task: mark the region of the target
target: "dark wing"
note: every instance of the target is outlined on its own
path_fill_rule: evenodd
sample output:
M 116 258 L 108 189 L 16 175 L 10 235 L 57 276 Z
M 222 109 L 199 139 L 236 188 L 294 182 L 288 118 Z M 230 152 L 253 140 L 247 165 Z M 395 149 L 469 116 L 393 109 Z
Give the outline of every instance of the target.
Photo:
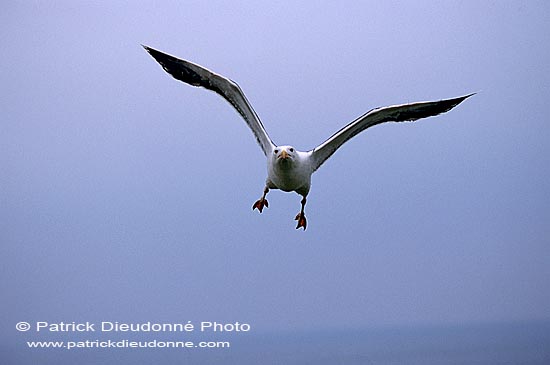
M 313 171 L 317 170 L 335 151 L 347 141 L 359 133 L 368 128 L 381 123 L 393 121 L 393 122 L 412 121 L 419 119 L 437 115 L 448 111 L 456 106 L 469 97 L 476 93 L 473 93 L 468 95 L 455 98 L 437 101 L 421 102 L 383 107 L 373 109 L 347 125 L 333 135 L 323 143 L 311 151 L 313 162 Z
M 268 155 L 275 146 L 269 137 L 263 125 L 242 91 L 236 83 L 229 79 L 210 71 L 207 69 L 192 63 L 169 55 L 146 46 L 143 46 L 148 53 L 162 66 L 164 70 L 177 79 L 193 86 L 202 87 L 216 92 L 229 102 L 238 112 L 244 119 L 256 138 L 265 155 Z

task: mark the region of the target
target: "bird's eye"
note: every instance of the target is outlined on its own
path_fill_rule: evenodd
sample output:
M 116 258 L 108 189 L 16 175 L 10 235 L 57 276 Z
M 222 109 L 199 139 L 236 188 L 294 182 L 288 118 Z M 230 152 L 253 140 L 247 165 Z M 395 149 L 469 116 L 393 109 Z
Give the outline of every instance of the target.
M 278 154 L 279 150 L 277 149 L 275 149 L 274 152 L 276 154 Z
M 294 148 L 290 148 L 289 150 L 290 152 L 294 152 Z

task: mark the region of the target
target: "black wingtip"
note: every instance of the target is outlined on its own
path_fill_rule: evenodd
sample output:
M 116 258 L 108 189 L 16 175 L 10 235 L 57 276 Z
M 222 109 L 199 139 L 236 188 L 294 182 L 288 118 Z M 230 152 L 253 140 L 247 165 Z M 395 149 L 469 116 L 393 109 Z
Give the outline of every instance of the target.
M 141 46 L 154 58 L 158 61 L 163 57 L 161 56 L 170 56 L 165 54 L 164 53 L 150 47 L 142 44 Z
M 462 96 L 451 99 L 443 100 L 442 99 L 443 105 L 446 105 L 446 108 L 442 111 L 445 112 L 453 108 L 461 103 L 468 98 L 478 93 L 476 92 Z
M 210 75 L 209 71 L 199 66 L 152 48 L 148 46 L 142 45 L 147 52 L 159 63 L 166 72 L 176 79 L 184 82 L 190 85 L 198 87 L 201 86 L 211 90 L 217 91 L 212 85 L 209 79 Z
M 474 92 L 463 96 L 457 97 L 453 99 L 449 99 L 452 100 L 457 101 L 457 104 L 460 103 L 465 100 L 478 93 L 476 92 Z
M 157 50 L 148 46 L 142 44 L 142 46 L 165 70 L 165 71 L 169 73 L 176 78 L 178 78 L 175 73 L 178 69 L 178 67 L 173 66 L 181 61 L 175 57 Z
M 158 62 L 164 67 L 167 63 L 171 62 L 175 62 L 180 61 L 175 57 L 170 55 L 150 47 L 142 44 L 142 47 Z
M 158 62 L 160 62 L 163 53 L 148 46 L 141 44 L 141 45 L 147 52 L 151 56 Z

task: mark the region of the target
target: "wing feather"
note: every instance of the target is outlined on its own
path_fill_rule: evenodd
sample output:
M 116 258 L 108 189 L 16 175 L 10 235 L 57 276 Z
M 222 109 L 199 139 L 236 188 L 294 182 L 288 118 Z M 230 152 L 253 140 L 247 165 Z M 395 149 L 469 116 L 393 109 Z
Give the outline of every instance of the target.
M 245 96 L 238 84 L 231 80 L 215 73 L 199 65 L 177 58 L 154 49 L 147 46 L 143 46 L 148 53 L 161 65 L 166 72 L 176 79 L 197 87 L 202 87 L 215 92 L 220 95 L 232 105 L 243 118 L 253 133 L 257 141 L 265 155 L 271 152 L 275 145 L 268 135 L 258 116 Z
M 341 129 L 320 145 L 310 151 L 313 161 L 313 171 L 317 170 L 334 152 L 346 142 L 353 137 L 364 130 L 375 125 L 391 121 L 395 122 L 412 121 L 437 115 L 448 111 L 456 106 L 469 97 L 476 93 L 467 95 L 451 99 L 447 99 L 436 101 L 420 102 L 376 108 L 369 111 Z

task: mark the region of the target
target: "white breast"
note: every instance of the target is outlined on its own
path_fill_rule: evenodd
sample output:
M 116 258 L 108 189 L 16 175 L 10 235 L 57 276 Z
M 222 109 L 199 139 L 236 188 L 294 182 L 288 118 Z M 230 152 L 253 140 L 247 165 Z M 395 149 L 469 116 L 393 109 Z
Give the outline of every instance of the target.
M 268 164 L 268 181 L 272 183 L 274 188 L 289 192 L 292 191 L 298 191 L 307 194 L 309 190 L 312 171 L 311 166 L 310 153 L 304 152 L 296 151 L 296 157 L 291 161 L 278 161 L 275 159 L 269 159 Z

